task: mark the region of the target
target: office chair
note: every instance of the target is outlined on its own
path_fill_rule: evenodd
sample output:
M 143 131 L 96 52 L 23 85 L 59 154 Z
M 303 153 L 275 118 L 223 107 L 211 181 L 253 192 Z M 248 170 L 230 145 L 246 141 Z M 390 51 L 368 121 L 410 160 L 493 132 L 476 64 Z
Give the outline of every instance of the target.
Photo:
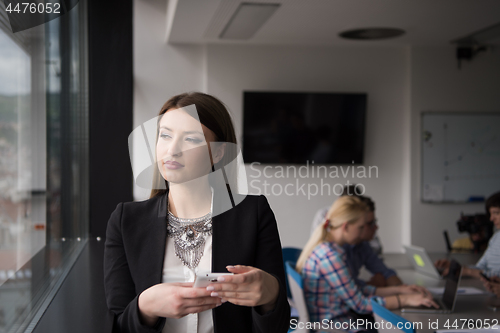
M 302 250 L 302 249 L 291 247 L 284 247 L 286 248 L 282 248 L 282 253 L 284 265 L 287 261 L 296 262 L 297 262 L 298 259 Z M 285 269 L 285 279 L 288 299 L 292 298 L 290 290 L 288 281 L 288 277 L 286 273 L 286 266 Z
M 407 333 L 416 333 L 413 323 L 400 316 L 399 316 L 382 306 L 377 301 L 372 298 L 371 301 L 372 308 L 375 321 L 379 325 L 380 325 L 377 329 L 379 333 L 392 333 L 396 332 Z M 392 323 L 392 328 L 388 328 L 388 323 Z M 401 329 L 398 328 L 398 323 Z M 381 324 L 383 320 L 383 325 Z
M 451 244 L 447 230 L 444 230 L 443 233 L 448 253 L 474 253 L 474 245 L 470 239 L 471 238 L 467 237 L 457 239 Z
M 291 261 L 286 261 L 285 263 L 286 271 L 289 281 L 290 288 L 294 305 L 298 312 L 298 322 L 306 324 L 305 323 L 309 322 L 309 315 L 303 292 L 303 280 L 301 275 L 295 269 L 296 263 Z M 296 327 L 298 328 L 294 330 L 291 329 L 287 332 L 302 333 L 309 333 L 309 329 Z M 326 330 L 322 329 L 318 332 L 347 333 L 343 330 L 329 329 Z

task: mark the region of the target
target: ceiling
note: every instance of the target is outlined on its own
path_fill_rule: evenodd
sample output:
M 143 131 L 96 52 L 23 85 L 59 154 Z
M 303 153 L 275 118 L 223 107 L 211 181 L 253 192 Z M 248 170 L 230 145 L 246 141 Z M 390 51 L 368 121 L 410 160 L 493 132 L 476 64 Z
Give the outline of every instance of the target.
M 467 35 L 500 22 L 500 0 L 270 0 L 248 1 L 226 0 L 168 0 L 166 40 L 170 43 L 209 44 L 247 44 L 252 45 L 261 44 L 284 45 L 321 45 L 325 46 L 346 45 L 411 45 L 428 46 L 450 45 L 450 41 Z M 218 38 L 241 2 L 279 3 L 280 7 L 258 31 L 253 37 L 247 40 L 222 40 Z M 391 27 L 406 30 L 406 34 L 398 38 L 376 41 L 350 41 L 339 38 L 337 33 L 350 29 L 367 27 Z M 496 44 L 500 44 L 500 38 L 496 38 Z

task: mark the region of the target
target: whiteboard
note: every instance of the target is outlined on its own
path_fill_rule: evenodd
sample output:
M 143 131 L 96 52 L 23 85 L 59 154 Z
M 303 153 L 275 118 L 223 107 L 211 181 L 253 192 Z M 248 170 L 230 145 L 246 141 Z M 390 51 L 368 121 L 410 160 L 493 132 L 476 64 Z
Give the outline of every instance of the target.
M 421 197 L 423 202 L 467 202 L 482 201 L 493 193 L 500 191 L 500 113 L 447 113 L 423 112 L 422 117 L 421 145 L 422 149 L 422 180 Z

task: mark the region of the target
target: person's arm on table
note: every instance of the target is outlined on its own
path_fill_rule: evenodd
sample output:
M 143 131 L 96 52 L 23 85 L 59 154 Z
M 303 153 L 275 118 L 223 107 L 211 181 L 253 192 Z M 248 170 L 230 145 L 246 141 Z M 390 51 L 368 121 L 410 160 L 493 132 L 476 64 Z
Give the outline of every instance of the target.
M 430 297 L 432 296 L 430 292 L 424 287 L 417 285 L 400 285 L 402 286 L 397 286 L 385 287 L 377 288 L 374 295 L 386 297 L 384 296 L 389 296 L 401 294 L 421 294 L 425 296 L 426 297 Z
M 393 310 L 409 306 L 410 307 L 417 307 L 421 305 L 438 308 L 439 306 L 431 299 L 422 294 L 400 294 L 398 295 L 388 296 L 384 298 L 386 303 L 386 309 Z
M 480 278 L 480 274 L 482 271 L 481 269 L 473 268 L 474 267 L 463 266 L 462 269 L 462 276 L 468 276 L 473 277 L 478 279 Z
M 432 298 L 432 294 L 425 288 L 417 285 L 404 285 L 400 286 L 396 286 L 381 288 L 377 288 L 375 294 L 379 296 L 384 296 L 386 303 L 386 309 L 396 309 L 407 306 L 418 306 L 423 305 L 429 307 L 433 307 L 438 308 L 439 306 L 434 302 Z
M 462 267 L 462 276 L 468 276 L 476 278 L 480 278 L 480 274 L 483 270 L 478 268 L 485 266 L 485 260 L 483 260 L 484 256 L 483 254 L 483 256 L 480 260 L 476 265 L 477 268 L 473 267 L 465 266 Z M 441 274 L 442 276 L 446 276 L 449 272 L 450 262 L 448 259 L 439 259 L 434 263 L 435 267 L 439 270 L 442 270 Z
M 377 287 L 386 287 L 387 285 L 387 281 L 385 277 L 380 273 L 375 273 L 367 282 L 366 280 L 366 284 Z
M 447 259 L 439 259 L 434 262 L 434 265 L 438 271 L 441 271 L 441 275 L 444 276 L 445 276 L 448 274 L 450 265 L 450 261 Z
M 399 286 L 403 284 L 402 280 L 396 275 L 392 275 L 386 279 L 387 286 Z

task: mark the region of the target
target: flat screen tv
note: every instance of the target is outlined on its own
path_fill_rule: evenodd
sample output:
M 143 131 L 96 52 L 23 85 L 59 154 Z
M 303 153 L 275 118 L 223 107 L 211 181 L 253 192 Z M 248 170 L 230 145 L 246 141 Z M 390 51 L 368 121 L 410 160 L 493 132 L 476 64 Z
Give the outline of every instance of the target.
M 367 93 L 315 93 L 245 91 L 243 101 L 243 156 L 245 163 L 258 162 L 272 164 L 332 164 L 363 164 Z

